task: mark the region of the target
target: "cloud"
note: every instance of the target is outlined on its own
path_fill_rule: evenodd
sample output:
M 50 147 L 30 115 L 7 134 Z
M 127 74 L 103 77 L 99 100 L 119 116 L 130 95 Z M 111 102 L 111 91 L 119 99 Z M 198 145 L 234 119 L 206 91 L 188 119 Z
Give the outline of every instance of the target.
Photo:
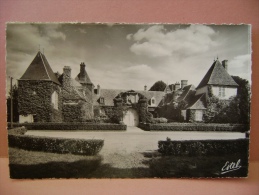
M 245 79 L 246 79 L 251 82 L 251 55 L 249 54 L 245 54 L 247 55 L 241 55 L 237 56 L 230 60 L 229 59 L 228 65 L 228 69 L 230 74 L 235 76 L 239 76 Z
M 91 76 L 89 75 L 94 83 L 99 84 L 103 88 L 125 89 L 142 90 L 144 89 L 144 85 L 148 85 L 146 86 L 150 87 L 158 80 L 162 80 L 164 75 L 158 72 L 154 69 L 145 64 L 133 64 L 125 68 L 123 68 L 124 66 L 119 67 L 119 65 L 116 69 L 105 71 L 103 71 L 103 72 L 98 69 L 93 69 L 88 72 L 91 72 Z
M 46 25 L 45 24 L 44 29 L 46 33 L 49 38 L 60 39 L 64 40 L 66 39 L 66 35 L 62 32 L 60 32 L 58 31 L 61 26 L 61 24 L 53 24 L 49 25 L 50 24 Z
M 85 34 L 88 32 L 84 29 L 80 28 L 78 29 L 80 33 Z
M 145 30 L 144 28 L 140 29 L 137 33 L 133 34 L 129 34 L 125 37 L 129 40 L 135 41 L 135 43 L 130 47 L 130 51 L 138 55 L 142 55 L 150 57 L 163 57 L 175 55 L 187 56 L 199 54 L 207 51 L 218 44 L 212 39 L 217 33 L 210 27 L 202 25 L 191 25 L 184 29 L 178 29 L 174 31 L 167 31 L 163 25 L 154 25 Z

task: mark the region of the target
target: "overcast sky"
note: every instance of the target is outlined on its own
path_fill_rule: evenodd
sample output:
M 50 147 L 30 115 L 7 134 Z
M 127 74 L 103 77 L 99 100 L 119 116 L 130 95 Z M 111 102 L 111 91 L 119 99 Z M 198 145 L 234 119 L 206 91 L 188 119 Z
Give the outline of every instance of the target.
M 192 84 L 197 86 L 218 55 L 219 60 L 229 60 L 229 73 L 250 80 L 251 58 L 250 27 L 246 25 L 183 25 L 153 24 L 147 25 L 141 24 L 137 25 L 133 24 L 57 24 L 50 23 L 46 24 L 22 24 L 9 23 L 7 26 L 7 43 L 6 47 L 7 53 L 6 61 L 7 67 L 7 92 L 9 89 L 9 75 L 19 80 L 37 53 L 40 45 L 40 49 L 45 55 L 54 72 L 63 72 L 63 66 L 70 66 L 72 69 L 72 77 L 76 77 L 79 72 L 81 62 L 86 63 L 86 69 L 92 81 L 95 85 L 100 84 L 101 88 L 118 89 L 129 89 L 142 90 L 146 84 L 149 89 L 158 79 L 170 84 L 174 83 L 183 79 L 188 80 L 188 84 Z

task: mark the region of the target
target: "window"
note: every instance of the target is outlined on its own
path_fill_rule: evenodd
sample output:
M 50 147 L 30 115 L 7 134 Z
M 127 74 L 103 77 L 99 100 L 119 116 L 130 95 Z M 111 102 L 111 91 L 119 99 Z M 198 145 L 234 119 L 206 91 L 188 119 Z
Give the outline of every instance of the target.
M 102 96 L 100 99 L 100 104 L 104 104 L 104 98 Z
M 203 117 L 203 111 L 201 110 L 196 110 L 195 115 L 195 121 L 202 121 Z
M 55 91 L 54 91 L 51 97 L 51 102 L 55 110 L 56 108 L 58 111 L 58 93 Z
M 155 99 L 152 99 L 152 104 L 155 104 Z
M 221 97 L 225 97 L 225 87 L 219 87 L 219 95 L 217 96 Z

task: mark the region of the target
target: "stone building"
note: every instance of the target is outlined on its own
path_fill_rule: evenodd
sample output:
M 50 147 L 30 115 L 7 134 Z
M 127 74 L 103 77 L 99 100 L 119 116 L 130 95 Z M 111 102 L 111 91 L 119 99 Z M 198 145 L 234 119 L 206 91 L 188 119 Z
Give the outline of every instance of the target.
M 86 65 L 82 62 L 80 65 L 80 71 L 74 80 L 71 76 L 71 67 L 65 66 L 62 74 L 54 73 L 53 72 L 44 54 L 39 51 L 23 75 L 18 81 L 18 99 L 20 122 L 83 122 L 98 117 L 104 117 L 112 118 L 119 108 L 123 107 L 123 115 L 120 120 L 129 126 L 136 126 L 141 122 L 150 122 L 151 117 L 163 117 L 177 121 L 203 121 L 203 113 L 206 108 L 206 99 L 209 92 L 222 99 L 228 99 L 232 96 L 236 95 L 238 86 L 227 71 L 227 61 L 223 61 L 222 64 L 216 59 L 198 86 L 188 85 L 188 80 L 182 80 L 171 85 L 167 85 L 164 91 L 147 91 L 147 86 L 142 90 L 134 90 L 104 89 L 99 85 L 95 88 L 86 70 Z
M 227 60 L 222 61 L 222 65 L 217 58 L 213 63 L 196 89 L 193 85 L 187 85 L 188 81 L 182 79 L 181 84 L 178 82 L 174 84 L 168 85 L 165 89 L 166 94 L 164 100 L 160 104 L 157 109 L 158 115 L 172 120 L 183 121 L 187 121 L 191 122 L 198 121 L 203 121 L 203 116 L 204 112 L 207 108 L 206 101 L 209 93 L 217 97 L 222 100 L 228 100 L 229 98 L 237 95 L 238 84 L 234 80 L 228 73 L 227 70 L 228 67 Z

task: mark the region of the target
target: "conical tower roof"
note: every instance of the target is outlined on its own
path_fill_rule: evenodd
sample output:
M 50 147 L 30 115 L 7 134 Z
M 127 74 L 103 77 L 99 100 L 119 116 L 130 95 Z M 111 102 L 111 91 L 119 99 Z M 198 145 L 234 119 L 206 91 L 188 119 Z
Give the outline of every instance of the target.
M 219 61 L 220 60 L 216 60 L 212 65 L 198 86 L 197 89 L 203 87 L 207 85 L 216 85 L 229 86 L 233 86 L 237 87 L 238 85 L 234 80 L 228 73 Z
M 39 51 L 27 69 L 23 75 L 20 79 L 21 80 L 48 80 L 60 85 L 60 83 L 55 75 L 52 70 L 44 54 L 43 54 Z
M 75 79 L 77 81 L 81 83 L 82 84 L 92 84 L 92 83 L 89 76 L 88 75 L 88 74 L 85 69 L 85 65 L 86 64 L 82 63 L 80 65 L 80 72 Z

